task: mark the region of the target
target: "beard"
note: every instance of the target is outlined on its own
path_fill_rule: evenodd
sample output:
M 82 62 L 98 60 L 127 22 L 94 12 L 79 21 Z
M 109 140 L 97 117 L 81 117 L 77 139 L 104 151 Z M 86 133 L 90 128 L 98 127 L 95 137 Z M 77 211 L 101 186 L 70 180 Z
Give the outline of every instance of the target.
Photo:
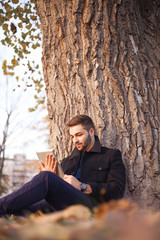
M 88 135 L 84 143 L 79 143 L 75 144 L 75 145 L 79 151 L 85 151 L 87 148 L 91 143 L 91 137 L 89 133 L 88 134 Z

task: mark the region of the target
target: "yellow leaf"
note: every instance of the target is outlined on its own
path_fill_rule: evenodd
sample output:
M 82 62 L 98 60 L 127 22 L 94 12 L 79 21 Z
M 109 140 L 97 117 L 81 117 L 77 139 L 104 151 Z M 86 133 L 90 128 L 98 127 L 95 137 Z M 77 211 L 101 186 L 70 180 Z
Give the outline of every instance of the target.
M 4 21 L 4 16 L 3 18 L 0 14 L 0 26 L 2 26 Z
M 32 20 L 36 20 L 38 18 L 36 16 L 32 15 L 30 17 Z
M 11 61 L 12 65 L 14 66 L 19 65 L 17 60 L 15 59 L 15 55 L 14 57 Z
M 13 76 L 14 74 L 14 72 L 7 72 L 7 75 Z
M 23 55 L 21 51 L 20 53 L 19 51 L 18 56 L 23 59 Z
M 17 8 L 19 13 L 22 13 L 23 11 L 23 7 L 22 9 L 19 5 Z
M 31 112 L 35 111 L 35 109 L 33 108 L 29 108 L 28 111 Z
M 15 4 L 19 3 L 19 0 L 12 0 L 12 3 Z
M 8 24 L 4 23 L 6 24 L 3 24 L 3 30 L 8 31 Z
M 30 24 L 25 26 L 27 27 L 26 28 L 29 30 L 30 29 L 32 25 Z
M 14 67 L 10 65 L 8 65 L 8 69 L 14 70 L 13 69 Z
M 9 11 L 11 8 L 11 6 L 7 3 L 5 3 L 5 7 L 6 11 Z
M 18 22 L 18 27 L 22 28 L 22 22 L 20 22 L 19 24 Z
M 6 68 L 7 62 L 8 61 L 4 60 L 2 66 L 2 68 L 5 72 Z

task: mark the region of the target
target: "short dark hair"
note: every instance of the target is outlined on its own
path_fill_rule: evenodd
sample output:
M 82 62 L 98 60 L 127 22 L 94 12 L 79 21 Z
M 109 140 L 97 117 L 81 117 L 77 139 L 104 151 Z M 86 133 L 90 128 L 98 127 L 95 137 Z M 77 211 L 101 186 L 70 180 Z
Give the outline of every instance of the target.
M 74 117 L 67 123 L 68 128 L 69 127 L 75 126 L 79 124 L 80 124 L 84 126 L 87 131 L 91 130 L 89 129 L 91 128 L 95 129 L 94 124 L 92 120 L 89 116 L 85 115 L 78 115 Z

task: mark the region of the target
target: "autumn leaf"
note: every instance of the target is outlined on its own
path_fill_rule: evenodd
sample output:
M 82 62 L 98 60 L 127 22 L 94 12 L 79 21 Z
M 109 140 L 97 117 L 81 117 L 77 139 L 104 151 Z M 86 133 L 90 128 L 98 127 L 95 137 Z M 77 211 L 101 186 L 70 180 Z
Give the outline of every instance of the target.
M 31 53 L 31 50 L 38 49 L 41 45 L 41 39 L 40 24 L 38 16 L 36 11 L 35 0 L 25 1 L 24 2 L 17 0 L 4 0 L 0 2 L 0 26 L 3 32 L 1 36 L 1 43 L 5 46 L 10 47 L 13 49 L 15 56 L 12 57 L 8 65 L 7 60 L 3 62 L 2 67 L 3 74 L 13 76 L 15 73 L 15 67 L 21 64 L 28 69 L 24 69 L 24 75 L 26 75 L 25 79 L 19 79 L 16 73 L 15 79 L 18 81 L 26 81 L 27 78 L 32 80 L 34 84 L 39 86 L 35 87 L 37 94 L 36 100 L 40 99 L 39 98 L 38 93 L 40 93 L 43 85 L 40 83 L 44 80 L 41 77 L 41 71 L 39 65 L 39 59 L 37 59 L 37 62 L 31 65 L 27 65 L 25 61 L 29 58 L 27 55 Z M 33 74 L 37 75 L 36 77 L 39 84 L 36 84 L 33 80 L 35 76 Z M 31 75 L 27 76 L 29 70 Z M 34 109 L 38 108 L 38 104 Z M 17 31 L 20 34 L 16 34 Z M 23 58 L 23 63 L 22 61 Z
M 18 22 L 18 27 L 21 28 L 22 28 L 23 24 L 22 26 L 22 22 L 20 22 L 19 24 Z
M 3 30 L 8 31 L 8 24 L 6 23 L 4 24 L 3 25 Z
M 3 18 L 0 14 L 0 26 L 2 26 L 4 22 L 4 16 Z
M 13 5 L 14 4 L 18 4 L 19 2 L 19 0 L 12 0 Z
M 4 6 L 6 11 L 12 10 L 11 9 L 12 7 L 7 3 L 5 3 Z
M 13 24 L 15 23 L 11 23 L 11 30 L 13 33 L 14 35 L 17 31 L 17 27 Z
M 30 24 L 25 27 L 29 30 L 31 28 L 32 24 Z
M 35 109 L 33 108 L 29 108 L 28 111 L 31 112 L 35 111 Z
M 30 17 L 33 21 L 37 20 L 37 16 L 33 15 L 30 16 Z

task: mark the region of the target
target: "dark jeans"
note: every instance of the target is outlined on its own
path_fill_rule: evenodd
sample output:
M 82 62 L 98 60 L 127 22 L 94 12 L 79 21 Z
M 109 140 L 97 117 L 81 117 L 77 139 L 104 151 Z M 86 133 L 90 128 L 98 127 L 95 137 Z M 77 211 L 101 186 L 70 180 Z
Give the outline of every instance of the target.
M 27 211 L 36 212 L 34 211 L 40 210 L 43 212 L 48 211 L 61 210 L 71 205 L 82 204 L 92 209 L 92 205 L 87 195 L 78 190 L 59 177 L 53 173 L 48 171 L 42 171 L 37 175 L 30 181 L 22 186 L 21 188 L 14 192 L 0 199 L 0 212 L 6 214 L 13 214 L 17 215 L 22 214 Z

